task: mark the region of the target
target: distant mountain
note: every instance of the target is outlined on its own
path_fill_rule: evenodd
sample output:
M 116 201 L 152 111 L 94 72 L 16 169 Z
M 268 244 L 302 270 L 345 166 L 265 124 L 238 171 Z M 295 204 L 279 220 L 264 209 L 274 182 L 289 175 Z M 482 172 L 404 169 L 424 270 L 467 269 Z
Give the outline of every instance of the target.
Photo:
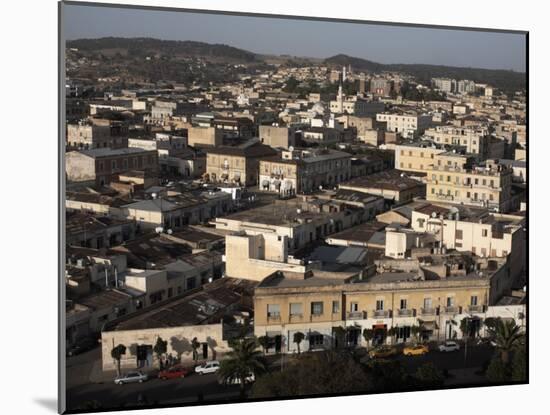
M 341 54 L 324 59 L 324 63 L 331 66 L 346 66 L 351 64 L 352 69 L 374 72 L 386 71 L 403 72 L 409 74 L 427 84 L 432 77 L 447 77 L 457 79 L 468 79 L 480 83 L 486 83 L 506 91 L 512 91 L 526 88 L 526 74 L 523 72 L 517 72 L 509 70 L 503 70 L 476 68 L 460 67 L 455 67 L 440 65 L 416 64 L 381 64 L 364 59 Z
M 99 52 L 107 50 L 126 50 L 129 54 L 150 55 L 159 54 L 177 56 L 191 56 L 210 57 L 218 59 L 223 58 L 246 62 L 252 62 L 256 61 L 256 55 L 245 50 L 222 44 L 211 44 L 193 41 L 181 41 L 163 40 L 151 38 L 132 38 L 106 37 L 95 39 L 85 39 L 71 40 L 67 41 L 67 48 L 76 48 L 82 51 L 95 52 Z

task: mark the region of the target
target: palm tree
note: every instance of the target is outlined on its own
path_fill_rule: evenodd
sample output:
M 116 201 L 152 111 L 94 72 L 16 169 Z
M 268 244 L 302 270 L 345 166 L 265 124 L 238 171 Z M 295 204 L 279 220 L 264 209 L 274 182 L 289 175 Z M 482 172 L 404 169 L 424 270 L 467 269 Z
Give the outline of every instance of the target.
M 396 341 L 395 337 L 397 336 L 398 331 L 397 327 L 392 326 L 392 327 L 389 328 L 387 332 L 387 336 L 389 336 L 391 340 L 391 342 L 393 345 Z
M 121 362 L 121 358 L 126 352 L 126 346 L 119 344 L 111 350 L 111 356 L 116 360 L 117 364 L 116 369 L 117 367 L 117 376 L 121 376 L 121 370 L 120 366 Z
M 297 331 L 299 332 L 294 333 L 293 338 L 293 342 L 297 344 L 298 353 L 299 355 L 301 351 L 300 348 L 300 343 L 304 340 L 305 336 L 304 333 Z
M 513 349 L 522 344 L 525 335 L 521 331 L 521 327 L 516 324 L 514 320 L 504 322 L 499 318 L 494 326 L 488 329 L 490 338 L 495 342 L 497 348 L 501 353 L 501 360 L 506 366 L 509 362 L 509 354 Z
M 266 369 L 261 357 L 261 353 L 257 349 L 257 342 L 255 338 L 247 338 L 243 339 L 238 339 L 231 342 L 231 346 L 232 350 L 226 354 L 225 358 L 220 365 L 219 375 L 224 383 L 232 379 L 239 379 L 240 383 L 240 390 L 241 398 L 245 398 L 245 384 L 248 377 L 252 374 L 256 375 L 262 372 Z

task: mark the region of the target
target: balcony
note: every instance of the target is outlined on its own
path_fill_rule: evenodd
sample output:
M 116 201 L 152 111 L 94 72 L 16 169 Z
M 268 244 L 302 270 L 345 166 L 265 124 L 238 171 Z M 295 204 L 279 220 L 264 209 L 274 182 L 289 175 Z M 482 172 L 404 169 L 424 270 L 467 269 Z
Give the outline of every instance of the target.
M 268 323 L 279 323 L 281 320 L 280 314 L 276 314 L 272 313 L 267 315 L 267 319 Z
M 311 314 L 310 319 L 310 321 L 321 321 L 323 319 L 324 315 L 322 314 Z
M 397 313 L 397 317 L 410 317 L 414 316 L 414 310 L 412 309 L 398 309 Z
M 437 314 L 437 309 L 433 308 L 421 308 L 421 315 L 424 316 L 432 316 Z
M 374 310 L 373 312 L 373 316 L 376 318 L 389 318 L 391 315 L 390 310 Z
M 443 312 L 446 314 L 454 314 L 459 313 L 459 307 L 457 306 L 445 306 L 447 307 L 443 307 Z
M 364 311 L 355 311 L 351 312 L 348 312 L 347 315 L 347 319 L 351 320 L 355 320 L 366 319 L 367 317 L 367 313 Z
M 289 321 L 290 323 L 301 322 L 303 321 L 303 314 L 291 314 L 289 317 Z
M 468 311 L 471 313 L 483 313 L 484 311 L 484 306 L 482 305 L 469 305 L 468 307 Z

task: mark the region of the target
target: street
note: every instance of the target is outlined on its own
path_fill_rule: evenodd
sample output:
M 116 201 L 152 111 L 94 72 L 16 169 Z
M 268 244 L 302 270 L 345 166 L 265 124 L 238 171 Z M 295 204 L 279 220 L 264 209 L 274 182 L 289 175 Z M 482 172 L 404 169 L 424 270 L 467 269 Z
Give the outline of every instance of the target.
M 77 356 L 72 357 L 67 360 L 67 406 L 69 410 L 79 409 L 93 401 L 100 403 L 103 408 L 119 408 L 137 405 L 140 398 L 147 404 L 174 404 L 195 403 L 201 400 L 206 401 L 213 400 L 217 401 L 239 399 L 239 386 L 225 386 L 218 384 L 218 377 L 214 374 L 200 376 L 194 373 L 183 379 L 163 380 L 153 378 L 143 383 L 120 385 L 115 385 L 113 381 L 114 376 L 103 375 L 103 380 L 94 382 L 90 381 L 91 373 L 100 362 L 100 348 L 95 349 Z M 401 354 L 392 358 L 402 363 L 407 372 L 414 374 L 418 367 L 426 363 L 431 362 L 441 370 L 446 370 L 452 375 L 447 384 L 455 385 L 484 382 L 485 377 L 474 374 L 492 357 L 494 350 L 491 346 L 485 345 L 468 346 L 467 360 L 464 359 L 464 350 L 446 353 L 433 350 L 422 356 L 405 356 Z M 270 366 L 272 370 L 280 370 L 280 358 L 271 359 Z

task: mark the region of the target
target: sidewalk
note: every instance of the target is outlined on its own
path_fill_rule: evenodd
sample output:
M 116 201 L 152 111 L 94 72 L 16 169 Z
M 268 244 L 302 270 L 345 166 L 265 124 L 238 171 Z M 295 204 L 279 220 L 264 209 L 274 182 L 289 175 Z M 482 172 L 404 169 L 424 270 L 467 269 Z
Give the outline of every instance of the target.
M 106 371 L 102 370 L 102 365 L 101 360 L 96 360 L 93 365 L 89 375 L 89 379 L 90 383 L 100 384 L 103 383 L 112 383 L 117 376 L 116 370 L 110 370 Z M 159 369 L 151 368 L 147 370 L 145 369 L 134 369 L 139 370 L 143 373 L 149 375 L 150 378 L 157 376 L 158 370 Z M 123 369 L 122 373 L 128 372 L 128 369 Z

